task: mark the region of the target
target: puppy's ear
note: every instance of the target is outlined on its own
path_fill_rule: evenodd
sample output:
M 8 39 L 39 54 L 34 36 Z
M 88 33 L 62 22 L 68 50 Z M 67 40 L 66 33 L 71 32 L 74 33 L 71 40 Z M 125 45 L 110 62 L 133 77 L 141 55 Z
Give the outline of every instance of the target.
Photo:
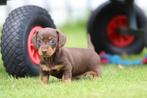
M 56 30 L 58 37 L 58 47 L 60 48 L 64 46 L 66 42 L 66 35 L 65 37 L 64 33 L 60 32 L 62 31 Z
M 38 48 L 38 42 L 37 44 L 38 32 L 40 31 L 35 31 L 35 33 L 32 38 L 32 42 L 34 45 L 37 50 Z

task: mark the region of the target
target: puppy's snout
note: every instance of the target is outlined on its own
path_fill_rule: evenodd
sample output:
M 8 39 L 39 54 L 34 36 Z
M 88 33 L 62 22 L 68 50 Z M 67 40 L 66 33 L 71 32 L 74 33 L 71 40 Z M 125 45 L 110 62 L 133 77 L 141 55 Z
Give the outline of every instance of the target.
M 42 51 L 42 54 L 45 55 L 46 53 L 46 51 Z
M 42 48 L 41 49 L 42 53 L 46 53 L 48 49 L 48 46 L 44 45 L 40 47 Z

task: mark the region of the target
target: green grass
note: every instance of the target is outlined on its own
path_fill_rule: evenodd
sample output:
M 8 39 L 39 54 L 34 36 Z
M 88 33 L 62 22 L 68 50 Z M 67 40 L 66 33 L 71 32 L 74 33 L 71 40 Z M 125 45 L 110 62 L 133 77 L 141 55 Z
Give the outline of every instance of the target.
M 80 79 L 81 80 L 73 80 L 71 84 L 65 84 L 61 82 L 61 81 L 53 77 L 51 77 L 51 78 L 48 85 L 43 85 L 40 81 L 40 77 L 34 77 L 32 78 L 28 77 L 17 79 L 14 78 L 10 76 L 6 73 L 2 63 L 2 61 L 0 61 L 0 98 L 147 98 L 147 65 L 141 66 L 132 67 L 123 69 L 119 69 L 114 65 L 104 65 L 103 67 L 102 76 L 99 80 L 95 80 L 88 76 Z M 78 24 L 74 23 L 74 25 L 68 24 L 65 25 L 61 27 L 59 27 L 67 36 L 67 42 L 66 46 L 69 47 L 87 47 L 86 38 L 86 32 L 85 34 L 86 28 L 85 23 L 79 22 L 78 23 Z M 136 58 L 136 56 L 131 56 L 132 58 Z M 142 54 L 138 56 L 138 57 L 142 56 L 143 52 Z
M 60 29 L 60 30 L 66 34 L 67 38 L 66 48 L 67 47 L 79 47 L 86 48 L 87 46 L 87 41 L 86 37 L 87 39 L 86 30 L 86 24 L 85 26 L 86 23 L 82 21 L 77 21 L 79 22 L 72 22 L 71 24 L 71 22 L 64 25 L 58 28 Z

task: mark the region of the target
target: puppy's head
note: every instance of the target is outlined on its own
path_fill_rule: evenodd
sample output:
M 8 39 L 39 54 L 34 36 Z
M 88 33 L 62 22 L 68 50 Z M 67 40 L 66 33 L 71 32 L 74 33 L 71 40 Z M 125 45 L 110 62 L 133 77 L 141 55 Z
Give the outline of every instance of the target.
M 65 35 L 61 32 L 55 29 L 51 28 L 44 28 L 42 29 L 38 31 L 37 30 L 34 36 L 33 35 L 32 41 L 37 49 L 38 49 L 39 55 L 45 57 L 50 57 L 54 54 L 57 49 L 63 47 L 66 41 L 66 39 Z

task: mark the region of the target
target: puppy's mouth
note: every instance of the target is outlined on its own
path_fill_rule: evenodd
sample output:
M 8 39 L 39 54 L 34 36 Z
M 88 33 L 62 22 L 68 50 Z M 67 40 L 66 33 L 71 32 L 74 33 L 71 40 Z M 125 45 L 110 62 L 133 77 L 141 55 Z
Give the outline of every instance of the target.
M 43 49 L 45 48 L 41 48 L 39 52 L 40 56 L 45 57 L 51 57 L 55 52 L 56 48 L 53 48 L 49 47 L 47 48 Z

